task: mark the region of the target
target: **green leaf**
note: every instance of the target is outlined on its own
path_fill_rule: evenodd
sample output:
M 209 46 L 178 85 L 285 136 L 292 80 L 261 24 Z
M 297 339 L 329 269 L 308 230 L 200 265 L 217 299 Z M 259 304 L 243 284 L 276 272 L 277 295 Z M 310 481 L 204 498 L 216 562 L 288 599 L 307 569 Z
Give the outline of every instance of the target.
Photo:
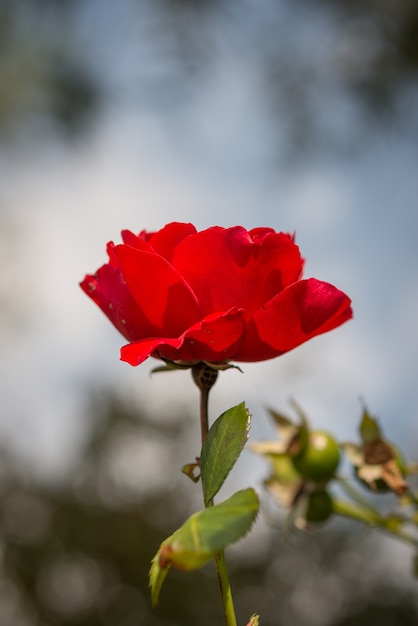
M 364 408 L 363 411 L 361 423 L 359 428 L 361 437 L 364 444 L 372 443 L 382 438 L 382 434 L 379 426 L 375 418 L 372 417 L 368 412 L 366 408 Z
M 159 560 L 160 552 L 157 553 L 152 560 L 150 569 L 149 574 L 149 586 L 151 590 L 151 600 L 152 606 L 156 606 L 163 583 L 166 577 L 169 570 L 169 566 L 164 568 L 160 566 Z
M 248 626 L 259 626 L 259 616 L 255 614 L 251 616 L 250 621 L 247 625 Z
M 207 435 L 202 447 L 200 462 L 205 506 L 212 500 L 221 487 L 232 468 L 235 464 L 248 438 L 251 417 L 244 402 L 224 412 L 214 423 Z
M 153 606 L 157 603 L 160 591 L 169 567 L 173 566 L 183 571 L 191 571 L 199 568 L 219 552 L 245 535 L 250 529 L 257 515 L 259 507 L 258 495 L 250 488 L 236 493 L 224 502 L 194 514 L 184 524 L 162 543 L 159 550 L 152 561 L 151 569 L 149 574 L 152 600 Z

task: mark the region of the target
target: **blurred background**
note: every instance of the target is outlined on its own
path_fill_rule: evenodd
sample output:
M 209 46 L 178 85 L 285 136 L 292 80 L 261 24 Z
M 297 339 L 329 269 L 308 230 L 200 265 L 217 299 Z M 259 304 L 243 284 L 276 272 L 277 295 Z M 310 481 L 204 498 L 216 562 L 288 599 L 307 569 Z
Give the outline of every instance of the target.
M 134 369 L 118 360 L 123 339 L 79 289 L 78 282 L 105 262 L 105 242 L 119 239 L 121 229 L 156 230 L 171 221 L 191 221 L 200 229 L 213 225 L 268 226 L 296 234 L 309 275 L 333 283 L 352 297 L 355 320 L 281 358 L 223 373 L 211 396 L 213 417 L 245 399 L 253 415 L 252 440 L 275 436 L 264 406 L 285 410 L 294 396 L 316 426 L 329 429 L 341 439 L 356 440 L 362 400 L 409 459 L 417 460 L 418 362 L 418 3 L 414 0 L 121 0 L 0 0 L 0 400 L 0 624 L 6 626 L 108 626 L 213 624 L 222 622 L 212 566 L 192 575 L 169 573 L 159 607 L 151 611 L 147 587 L 147 567 L 160 542 L 201 505 L 199 490 L 179 470 L 198 454 L 197 392 L 187 371 L 149 376 L 155 361 Z M 263 626 L 294 625 L 417 624 L 418 611 L 416 584 L 411 577 L 411 551 L 385 538 L 337 522 L 313 535 L 285 535 L 277 512 L 267 505 L 253 533 L 229 553 L 240 624 L 246 623 L 253 612 L 261 612 Z M 260 483 L 268 471 L 262 461 L 245 452 L 222 493 Z M 383 496 L 384 507 L 394 506 L 390 496 Z

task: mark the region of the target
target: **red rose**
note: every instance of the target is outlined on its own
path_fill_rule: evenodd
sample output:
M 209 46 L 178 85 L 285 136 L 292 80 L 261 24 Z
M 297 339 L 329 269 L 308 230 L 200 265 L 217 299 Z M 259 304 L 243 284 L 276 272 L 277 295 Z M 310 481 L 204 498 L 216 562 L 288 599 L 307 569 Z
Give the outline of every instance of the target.
M 315 336 L 337 327 L 352 317 L 349 297 L 331 285 L 312 278 L 301 280 L 303 260 L 292 236 L 266 228 L 256 228 L 249 231 L 239 226 L 230 228 L 214 227 L 198 232 L 192 224 L 170 223 L 156 233 L 142 232 L 137 236 L 127 230 L 122 233 L 124 243 L 120 245 L 108 244 L 109 261 L 93 275 L 87 275 L 81 284 L 82 289 L 98 305 L 129 343 L 121 349 L 121 359 L 136 366 L 150 356 L 171 361 L 221 363 L 229 361 L 261 361 L 281 355 Z

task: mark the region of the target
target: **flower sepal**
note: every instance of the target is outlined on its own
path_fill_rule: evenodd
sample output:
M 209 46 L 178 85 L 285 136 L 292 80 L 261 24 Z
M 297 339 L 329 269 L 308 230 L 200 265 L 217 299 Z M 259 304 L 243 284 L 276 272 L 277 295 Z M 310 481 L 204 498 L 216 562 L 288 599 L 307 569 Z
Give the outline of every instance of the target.
M 345 443 L 341 445 L 354 469 L 354 474 L 363 486 L 377 493 L 393 492 L 399 496 L 403 495 L 407 491 L 408 486 L 404 478 L 407 472 L 404 460 L 396 447 L 384 438 L 382 431 L 376 419 L 370 415 L 366 407 L 364 406 L 359 430 L 361 438 L 361 444 Z
M 225 371 L 229 369 L 235 369 L 243 373 L 243 370 L 238 366 L 234 364 L 228 362 L 212 363 L 205 361 L 193 361 L 189 362 L 179 361 L 171 361 L 167 359 L 161 358 L 161 360 L 166 364 L 155 367 L 151 370 L 151 374 L 171 371 L 192 369 L 199 364 L 203 364 L 212 369 L 218 371 Z

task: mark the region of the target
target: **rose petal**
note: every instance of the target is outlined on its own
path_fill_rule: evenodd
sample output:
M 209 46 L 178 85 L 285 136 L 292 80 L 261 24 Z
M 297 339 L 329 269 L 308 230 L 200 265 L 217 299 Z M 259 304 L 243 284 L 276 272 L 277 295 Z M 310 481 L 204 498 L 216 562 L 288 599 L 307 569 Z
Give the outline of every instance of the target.
M 124 337 L 130 341 L 135 341 L 145 336 L 155 335 L 156 330 L 147 319 L 133 298 L 118 267 L 106 263 L 93 275 L 87 275 L 80 285 L 84 292 L 96 303 Z
M 267 235 L 275 233 L 274 229 L 267 227 L 257 227 L 248 231 L 253 241 L 257 243 L 261 243 L 262 241 Z
M 248 323 L 246 338 L 238 353 L 234 358 L 239 361 L 257 361 L 272 358 L 291 350 L 309 339 L 333 329 L 337 327 L 352 317 L 351 300 L 341 291 L 329 284 L 312 278 L 296 282 L 279 294 L 259 310 Z
M 157 232 L 149 234 L 147 240 L 154 250 L 156 252 L 162 256 L 171 263 L 173 257 L 174 251 L 181 241 L 187 237 L 196 234 L 196 229 L 191 223 L 182 223 L 174 222 L 167 225 Z
M 125 244 L 137 249 L 145 251 L 152 252 L 152 248 L 146 240 L 140 236 L 136 235 L 128 230 L 123 230 L 121 234 L 122 234 L 122 239 Z
M 266 232 L 268 229 L 254 230 L 254 238 L 242 227 L 229 228 L 213 227 L 186 238 L 174 250 L 173 265 L 191 286 L 204 313 L 236 307 L 244 309 L 247 319 L 264 304 L 269 301 L 285 287 L 299 278 L 303 265 L 299 250 L 290 236 L 282 233 Z
M 196 361 L 221 362 L 231 359 L 236 352 L 244 337 L 245 327 L 242 310 L 233 309 L 229 311 L 211 315 L 196 323 L 178 338 L 154 338 L 146 339 L 124 346 L 121 350 L 121 360 L 126 361 L 132 365 L 138 365 L 151 355 L 174 361 L 192 362 Z
M 192 224 L 170 223 L 158 232 L 143 231 L 138 235 L 123 230 L 123 245 L 108 244 L 109 262 L 94 275 L 86 276 L 81 286 L 132 345 L 124 347 L 122 357 L 135 365 L 151 355 L 165 359 L 193 362 L 203 359 L 212 362 L 265 360 L 282 354 L 313 337 L 339 326 L 352 316 L 349 298 L 333 286 L 313 279 L 300 281 L 303 262 L 293 236 L 262 227 L 248 231 L 239 226 L 231 228 L 214 227 L 198 233 Z
M 196 229 L 191 223 L 184 223 L 175 222 L 167 224 L 164 228 L 156 232 L 141 231 L 140 235 L 136 235 L 128 230 L 122 231 L 122 237 L 124 243 L 138 249 L 146 251 L 154 251 L 162 256 L 171 263 L 174 250 L 183 239 L 188 236 L 196 233 Z
M 167 261 L 157 254 L 144 251 L 125 245 L 115 246 L 114 252 L 119 264 L 128 288 L 137 304 L 152 326 L 159 329 L 159 334 L 165 337 L 177 337 L 189 327 L 202 317 L 197 299 L 188 285 L 178 273 Z

